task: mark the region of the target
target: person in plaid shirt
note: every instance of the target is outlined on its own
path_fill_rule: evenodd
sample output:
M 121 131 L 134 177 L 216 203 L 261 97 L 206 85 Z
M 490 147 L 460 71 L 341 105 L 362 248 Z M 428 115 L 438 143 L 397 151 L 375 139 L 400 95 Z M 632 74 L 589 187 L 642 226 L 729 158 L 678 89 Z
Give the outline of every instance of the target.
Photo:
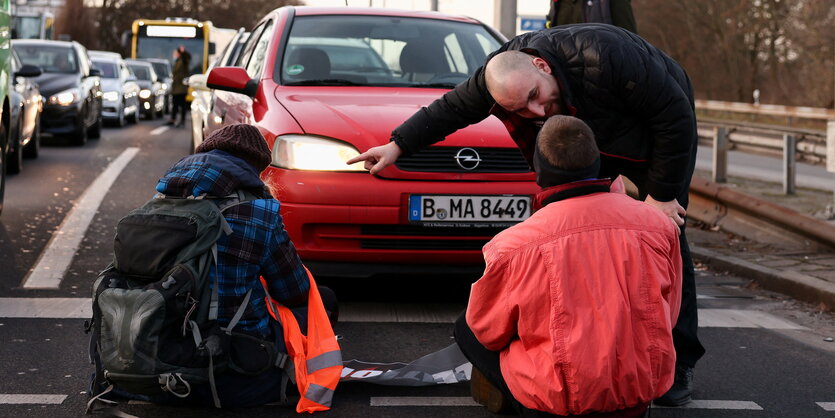
M 156 187 L 157 192 L 172 197 L 229 196 L 241 189 L 259 198 L 228 207 L 223 213 L 233 232 L 220 238 L 217 243 L 218 323 L 222 326 L 227 326 L 251 288 L 252 292 L 248 305 L 235 329 L 265 340 L 275 341 L 278 347 L 284 348 L 283 335 L 279 324 L 269 316 L 265 301 L 265 289 L 259 281 L 259 276 L 265 279 L 270 296 L 275 300 L 302 313 L 298 314 L 300 324 L 307 322 L 304 316 L 310 284 L 306 271 L 283 225 L 279 203 L 258 176 L 271 163 L 271 154 L 262 135 L 256 127 L 244 124 L 226 126 L 212 134 L 196 149 L 196 153 L 180 160 L 160 179 Z M 276 401 L 280 391 L 276 386 L 281 382 L 280 369 L 274 368 L 260 375 L 252 376 L 228 373 L 218 381 L 218 390 L 223 406 L 252 406 Z M 337 319 L 335 295 L 330 289 L 319 287 L 320 294 L 333 322 Z M 201 403 L 206 400 L 197 390 L 194 402 Z

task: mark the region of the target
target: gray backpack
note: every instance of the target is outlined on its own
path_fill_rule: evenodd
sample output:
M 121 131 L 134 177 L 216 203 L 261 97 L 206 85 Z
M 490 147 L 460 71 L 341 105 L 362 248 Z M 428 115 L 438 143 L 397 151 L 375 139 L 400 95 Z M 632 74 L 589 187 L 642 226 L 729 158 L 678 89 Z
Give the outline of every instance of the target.
M 227 328 L 216 325 L 218 310 L 217 282 L 210 286 L 211 271 L 217 264 L 217 239 L 232 232 L 222 213 L 226 208 L 254 198 L 241 191 L 236 195 L 222 198 L 175 198 L 158 196 L 128 214 L 119 221 L 115 238 L 113 263 L 99 274 L 93 285 L 93 318 L 87 329 L 91 331 L 90 354 L 97 368 L 89 405 L 114 388 L 133 394 L 154 396 L 166 392 L 184 399 L 191 391 L 191 385 L 208 383 L 211 387 L 216 407 L 221 407 L 214 383 L 214 373 L 231 368 L 237 371 L 229 360 L 232 330 L 242 315 L 252 294 L 250 289 Z M 275 365 L 279 354 L 269 341 L 258 341 L 270 366 Z M 250 370 L 252 375 L 264 370 Z

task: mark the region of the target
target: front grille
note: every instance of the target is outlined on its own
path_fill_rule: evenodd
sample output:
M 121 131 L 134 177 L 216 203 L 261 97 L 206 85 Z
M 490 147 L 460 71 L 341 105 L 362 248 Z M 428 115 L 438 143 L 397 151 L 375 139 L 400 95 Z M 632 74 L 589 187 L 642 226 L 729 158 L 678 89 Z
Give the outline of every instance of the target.
M 508 226 L 493 227 L 440 227 L 413 225 L 363 225 L 361 231 L 360 248 L 365 249 L 411 250 L 480 250 L 496 234 Z
M 395 163 L 398 168 L 404 171 L 421 172 L 485 173 L 525 173 L 531 171 L 519 148 L 503 148 L 469 147 L 477 152 L 481 160 L 475 168 L 470 170 L 461 167 L 457 162 L 455 157 L 463 147 L 431 147 L 407 157 L 399 157 Z

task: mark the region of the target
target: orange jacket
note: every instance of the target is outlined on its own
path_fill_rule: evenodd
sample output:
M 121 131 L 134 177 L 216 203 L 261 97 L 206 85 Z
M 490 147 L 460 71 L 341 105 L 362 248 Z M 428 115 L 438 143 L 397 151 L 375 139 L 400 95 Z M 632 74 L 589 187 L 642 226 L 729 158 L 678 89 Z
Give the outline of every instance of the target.
M 673 384 L 675 356 L 671 332 L 680 307 L 682 266 L 679 251 L 678 230 L 668 218 L 655 208 L 620 193 L 595 193 L 549 203 L 525 221 L 500 233 L 484 247 L 485 273 L 472 287 L 466 318 L 474 334 L 486 348 L 500 352 L 501 373 L 514 397 L 526 407 L 561 415 L 614 411 L 647 403 L 663 394 Z
M 301 396 L 296 408 L 299 413 L 321 411 L 330 409 L 334 391 L 340 379 L 343 366 L 341 352 L 312 274 L 307 270 L 310 282 L 308 306 L 308 324 L 307 335 L 302 334 L 297 321 L 290 309 L 276 302 L 267 295 L 266 300 L 270 315 L 281 323 L 288 354 L 292 359 L 295 372 L 295 382 Z

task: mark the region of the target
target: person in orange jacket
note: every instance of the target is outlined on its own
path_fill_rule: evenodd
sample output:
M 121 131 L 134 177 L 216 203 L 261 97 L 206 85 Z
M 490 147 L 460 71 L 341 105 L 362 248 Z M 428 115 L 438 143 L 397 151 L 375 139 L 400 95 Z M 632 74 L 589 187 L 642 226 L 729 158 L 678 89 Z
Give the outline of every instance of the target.
M 534 206 L 541 206 L 530 218 L 498 234 L 483 249 L 486 266 L 483 276 L 472 286 L 468 306 L 455 325 L 455 340 L 473 366 L 472 388 L 474 398 L 493 412 L 508 412 L 511 406 L 523 415 L 553 414 L 558 415 L 643 416 L 652 400 L 664 394 L 674 382 L 676 356 L 672 335 L 681 302 L 682 269 L 677 226 L 664 213 L 650 205 L 609 189 L 613 181 L 597 178 L 601 159 L 590 127 L 575 117 L 557 115 L 546 120 L 536 140 L 533 164 L 541 191 L 536 197 Z

